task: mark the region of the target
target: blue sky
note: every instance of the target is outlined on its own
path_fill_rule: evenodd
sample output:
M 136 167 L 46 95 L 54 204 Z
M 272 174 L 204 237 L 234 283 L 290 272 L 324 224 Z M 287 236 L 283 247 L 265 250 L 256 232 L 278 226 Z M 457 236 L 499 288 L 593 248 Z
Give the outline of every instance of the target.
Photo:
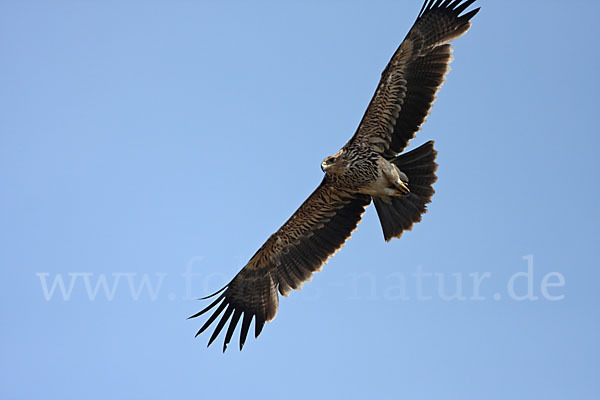
M 353 133 L 386 64 L 421 8 L 421 0 L 404 1 L 288 2 L 113 1 L 101 2 L 0 2 L 0 202 L 1 268 L 0 397 L 8 399 L 50 398 L 70 399 L 193 398 L 303 398 L 520 399 L 596 399 L 600 393 L 599 299 L 600 180 L 598 99 L 600 60 L 596 47 L 600 6 L 593 1 L 482 1 L 470 33 L 456 41 L 453 68 L 429 118 L 411 147 L 433 139 L 439 152 L 437 192 L 422 222 L 400 239 L 385 244 L 373 207 L 348 243 L 303 290 L 281 300 L 278 317 L 240 352 L 233 346 L 223 355 L 219 345 L 206 349 L 207 335 L 193 338 L 202 321 L 185 319 L 205 304 L 194 299 L 222 287 L 321 181 L 320 160 L 338 150 Z M 475 294 L 473 280 L 482 280 Z

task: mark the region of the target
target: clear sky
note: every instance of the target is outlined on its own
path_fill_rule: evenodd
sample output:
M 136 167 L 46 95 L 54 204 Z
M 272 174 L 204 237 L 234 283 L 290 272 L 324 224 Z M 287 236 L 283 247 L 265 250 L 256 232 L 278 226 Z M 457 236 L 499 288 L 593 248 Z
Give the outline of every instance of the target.
M 468 34 L 456 41 L 453 68 L 429 118 L 411 147 L 433 139 L 440 154 L 436 193 L 422 222 L 400 239 L 385 243 L 374 209 L 370 207 L 350 242 L 301 290 L 281 300 L 278 317 L 239 352 L 236 344 L 222 355 L 221 341 L 207 349 L 208 334 L 193 338 L 203 320 L 185 320 L 207 303 L 194 300 L 223 286 L 321 181 L 320 160 L 338 150 L 353 133 L 386 64 L 421 8 L 421 0 L 398 1 L 216 2 L 188 1 L 1 1 L 0 8 L 0 261 L 1 269 L 0 397 L 4 399 L 196 399 L 273 398 L 414 399 L 600 399 L 600 205 L 599 27 L 600 5 L 594 1 L 477 1 L 482 8 Z

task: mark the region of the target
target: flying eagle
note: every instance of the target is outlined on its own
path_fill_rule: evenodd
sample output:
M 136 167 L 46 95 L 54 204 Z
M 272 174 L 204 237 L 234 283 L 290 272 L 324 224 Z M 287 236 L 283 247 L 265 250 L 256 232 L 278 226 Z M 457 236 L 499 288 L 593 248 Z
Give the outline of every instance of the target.
M 432 185 L 436 180 L 436 152 L 431 141 L 411 151 L 399 155 L 423 124 L 449 69 L 452 58 L 452 48 L 449 42 L 465 34 L 471 26 L 470 20 L 480 8 L 461 14 L 476 0 L 426 0 L 414 24 L 384 70 L 375 93 L 353 137 L 334 155 L 325 158 L 320 166 L 325 174 L 321 183 L 284 225 L 268 239 L 243 268 L 225 287 L 204 299 L 219 295 L 210 305 L 189 318 L 195 318 L 217 307 L 195 336 L 200 334 L 220 317 L 208 344 L 213 342 L 230 319 L 223 346 L 225 351 L 240 320 L 242 320 L 239 344 L 242 350 L 253 318 L 256 338 L 261 332 L 265 323 L 274 319 L 278 310 L 279 294 L 287 297 L 292 289 L 300 289 L 345 242 L 356 228 L 366 208 L 373 199 L 386 242 L 399 236 L 420 220 L 434 192 Z

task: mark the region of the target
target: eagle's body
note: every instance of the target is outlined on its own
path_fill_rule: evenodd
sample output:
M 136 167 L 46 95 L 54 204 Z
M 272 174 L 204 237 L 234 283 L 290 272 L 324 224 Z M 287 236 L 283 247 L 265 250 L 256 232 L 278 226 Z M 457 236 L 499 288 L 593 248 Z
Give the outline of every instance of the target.
M 219 295 L 211 304 L 190 318 L 199 316 L 212 309 L 217 308 L 198 332 L 202 334 L 220 315 L 221 317 L 209 341 L 209 346 L 231 318 L 225 338 L 223 351 L 230 341 L 236 327 L 241 318 L 240 349 L 245 341 L 253 318 L 256 336 L 260 335 L 265 322 L 275 318 L 278 307 L 278 293 L 286 296 L 294 289 L 298 289 L 344 244 L 360 221 L 366 207 L 373 201 L 380 219 L 386 242 L 399 236 L 420 220 L 434 192 L 436 152 L 431 141 L 411 151 L 400 154 L 424 122 L 448 71 L 452 59 L 450 41 L 463 35 L 471 25 L 469 21 L 480 9 L 460 14 L 476 0 L 426 0 L 415 23 L 383 72 L 377 89 L 355 134 L 335 155 L 326 158 L 320 166 L 326 174 L 319 186 L 281 228 L 270 237 L 229 284 L 209 297 Z
M 390 162 L 376 152 L 372 151 L 365 143 L 353 143 L 352 145 L 345 147 L 335 156 L 329 157 L 323 162 L 322 166 L 329 184 L 334 186 L 340 190 L 370 195 L 376 197 L 388 197 L 406 194 L 408 191 L 402 178 L 406 181 L 404 174 Z M 329 161 L 333 158 L 335 162 Z

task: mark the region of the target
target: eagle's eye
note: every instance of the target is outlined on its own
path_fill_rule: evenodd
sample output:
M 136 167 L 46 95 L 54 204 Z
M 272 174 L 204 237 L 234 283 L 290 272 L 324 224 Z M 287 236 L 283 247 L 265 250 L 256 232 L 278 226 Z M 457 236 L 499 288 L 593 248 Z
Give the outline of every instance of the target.
M 336 158 L 334 157 L 330 157 L 328 160 L 328 164 L 334 164 L 336 162 Z

